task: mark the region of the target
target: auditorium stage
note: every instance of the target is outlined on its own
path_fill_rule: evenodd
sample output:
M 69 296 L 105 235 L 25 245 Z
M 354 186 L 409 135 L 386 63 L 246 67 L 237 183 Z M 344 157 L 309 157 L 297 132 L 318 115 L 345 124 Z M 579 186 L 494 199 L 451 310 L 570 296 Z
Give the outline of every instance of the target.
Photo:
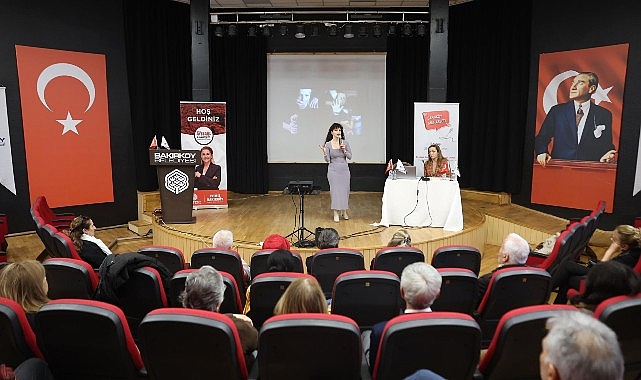
M 248 263 L 254 251 L 261 249 L 260 244 L 269 234 L 276 233 L 286 236 L 298 228 L 299 196 L 274 192 L 264 195 L 247 195 L 229 192 L 229 208 L 219 209 L 202 209 L 192 211 L 197 221 L 193 224 L 165 224 L 154 221 L 152 225 L 153 233 L 153 244 L 173 246 L 181 249 L 188 261 L 195 250 L 211 246 L 211 236 L 220 229 L 230 229 L 234 234 L 234 247 Z M 517 232 L 532 244 L 536 244 L 562 228 L 568 221 L 509 204 L 509 195 L 502 193 L 489 193 L 461 190 L 464 223 L 463 230 L 456 232 L 445 231 L 441 228 L 421 227 L 406 227 L 412 238 L 412 245 L 422 250 L 430 261 L 432 252 L 440 246 L 458 244 L 471 245 L 483 251 L 485 244 L 499 245 L 508 232 Z M 305 196 L 304 212 L 304 223 L 306 228 L 312 231 L 317 227 L 331 227 L 336 229 L 341 237 L 340 246 L 357 249 L 364 254 L 367 264 L 379 249 L 384 247 L 393 234 L 401 226 L 379 227 L 370 225 L 381 220 L 382 192 L 354 192 L 350 194 L 350 219 L 334 223 L 330 203 L 329 192 L 323 192 L 319 195 Z M 291 248 L 306 256 L 313 254 L 318 248 Z M 532 214 L 527 217 L 511 217 L 515 212 Z M 299 240 L 295 237 L 291 237 L 292 243 Z

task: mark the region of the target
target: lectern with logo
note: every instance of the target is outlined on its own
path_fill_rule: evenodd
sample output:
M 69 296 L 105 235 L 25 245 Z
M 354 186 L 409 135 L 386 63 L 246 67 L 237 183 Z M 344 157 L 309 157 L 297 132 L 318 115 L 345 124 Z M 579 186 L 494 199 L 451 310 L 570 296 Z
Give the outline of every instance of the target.
M 172 150 L 158 149 L 149 151 L 150 163 L 152 166 L 156 166 L 161 199 L 162 215 L 164 223 L 195 223 L 196 218 L 192 216 L 192 209 L 195 169 L 199 155 L 199 151 L 193 150 Z

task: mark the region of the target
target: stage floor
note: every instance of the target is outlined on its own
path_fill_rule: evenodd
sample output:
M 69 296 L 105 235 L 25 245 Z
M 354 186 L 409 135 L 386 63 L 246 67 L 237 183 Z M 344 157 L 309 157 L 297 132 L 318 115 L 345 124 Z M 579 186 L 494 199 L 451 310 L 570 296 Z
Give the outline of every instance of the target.
M 219 229 L 228 229 L 234 233 L 234 247 L 248 262 L 252 253 L 261 248 L 260 244 L 268 235 L 275 233 L 287 236 L 299 227 L 300 196 L 296 195 L 286 195 L 279 193 L 272 193 L 265 195 L 248 195 L 229 193 L 229 207 L 222 209 L 200 209 L 193 212 L 196 219 L 196 224 L 173 224 L 153 223 L 153 243 L 173 246 L 181 249 L 188 260 L 195 249 L 211 246 L 211 237 Z M 353 248 L 363 252 L 367 260 L 371 259 L 377 250 L 385 246 L 399 226 L 381 227 L 371 225 L 381 220 L 382 192 L 355 192 L 350 195 L 350 219 L 334 223 L 328 191 L 320 194 L 304 196 L 304 227 L 314 232 L 317 227 L 331 227 L 336 229 L 342 237 L 339 246 Z M 445 231 L 441 228 L 419 227 L 407 227 L 412 238 L 412 245 L 421 249 L 427 254 L 443 244 L 467 244 L 482 249 L 485 243 L 484 214 L 475 207 L 463 202 L 464 227 L 462 231 L 454 232 Z M 291 247 L 305 256 L 312 254 L 317 248 L 305 248 Z M 289 240 L 293 243 L 299 242 L 299 236 L 292 236 Z

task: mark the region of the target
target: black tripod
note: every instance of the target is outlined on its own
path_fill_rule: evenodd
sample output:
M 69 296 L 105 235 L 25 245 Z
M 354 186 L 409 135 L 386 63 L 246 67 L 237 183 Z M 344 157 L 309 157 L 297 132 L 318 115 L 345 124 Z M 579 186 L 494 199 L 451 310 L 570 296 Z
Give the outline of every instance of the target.
M 306 228 L 304 224 L 304 200 L 306 193 L 305 189 L 303 189 L 299 188 L 291 189 L 293 194 L 298 193 L 300 196 L 300 211 L 298 219 L 298 224 L 301 226 L 285 237 L 288 239 L 293 236 L 297 237 L 297 241 L 293 245 L 300 248 L 311 247 L 315 245 L 315 240 L 309 240 L 310 236 L 315 236 L 315 233 Z

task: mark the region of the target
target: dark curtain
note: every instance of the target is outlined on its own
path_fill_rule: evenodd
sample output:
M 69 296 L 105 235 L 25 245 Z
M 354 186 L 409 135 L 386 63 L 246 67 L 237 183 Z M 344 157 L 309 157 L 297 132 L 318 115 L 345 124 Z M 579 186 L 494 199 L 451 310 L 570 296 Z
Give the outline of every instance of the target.
M 427 102 L 428 88 L 429 62 L 429 37 L 415 37 L 393 36 L 387 38 L 386 79 L 386 138 L 387 160 L 393 159 L 394 163 L 399 159 L 412 163 L 414 154 L 414 102 Z
M 502 0 L 479 0 L 450 8 L 448 75 L 448 102 L 460 102 L 459 161 L 461 187 L 498 192 L 519 193 L 521 189 L 521 173 L 523 169 L 523 154 L 527 115 L 530 51 L 530 33 L 532 10 L 531 0 L 518 1 Z
M 168 0 L 123 0 L 124 20 L 127 60 L 127 69 L 133 136 L 133 140 L 137 187 L 138 191 L 151 191 L 158 188 L 155 169 L 149 165 L 148 148 L 155 135 L 160 140 L 163 135 L 171 148 L 180 149 L 179 100 L 191 100 L 190 31 L 189 5 Z
M 213 101 L 223 101 L 227 103 L 227 168 L 228 188 L 235 192 L 257 194 L 268 193 L 267 142 L 267 56 L 266 41 L 264 37 L 248 37 L 245 29 L 239 28 L 238 35 L 233 37 L 216 37 L 210 32 L 211 71 Z

